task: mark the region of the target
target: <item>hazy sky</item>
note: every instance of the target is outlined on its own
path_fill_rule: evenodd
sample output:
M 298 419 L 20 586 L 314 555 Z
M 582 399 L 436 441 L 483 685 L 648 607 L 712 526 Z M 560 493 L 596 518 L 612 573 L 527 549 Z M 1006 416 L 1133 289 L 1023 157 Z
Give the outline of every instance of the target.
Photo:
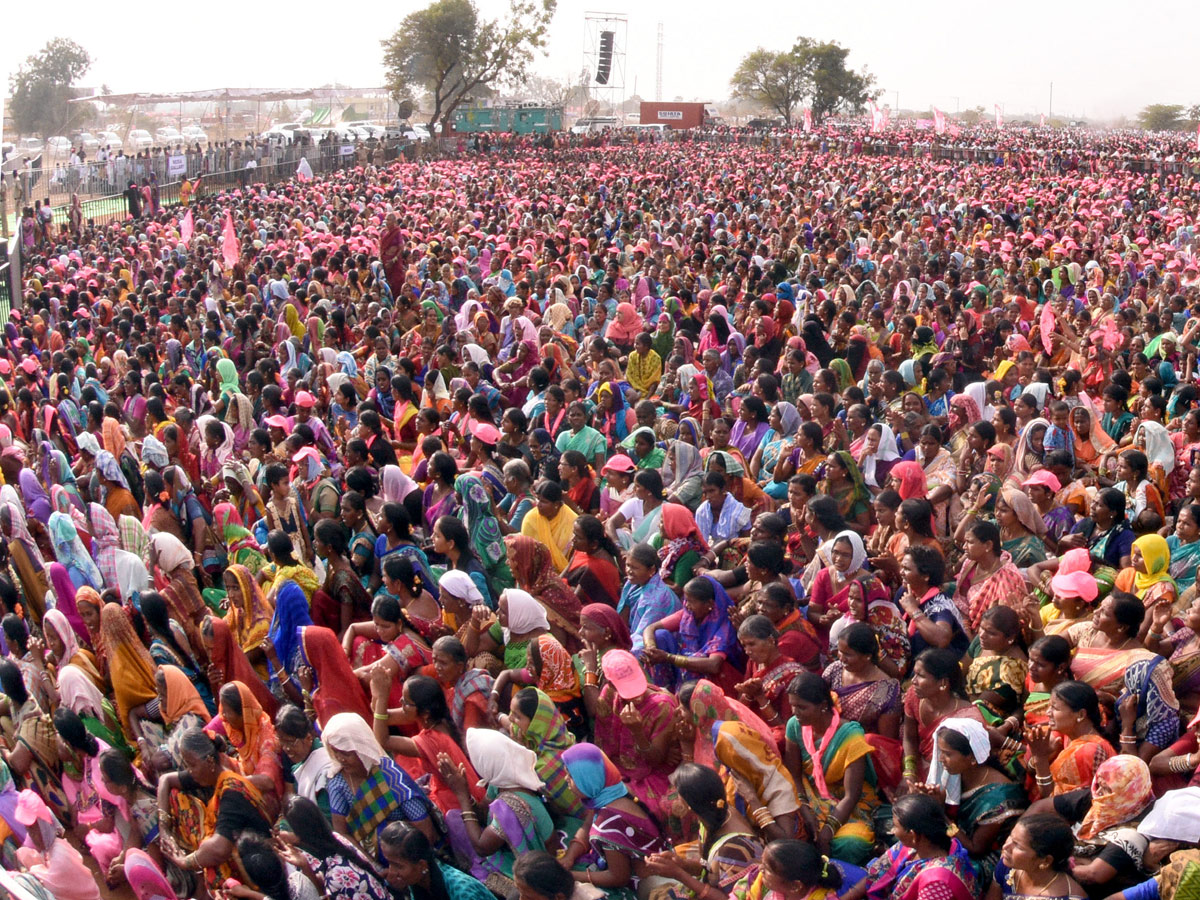
M 1149 102 L 1199 103 L 1190 42 L 1200 26 L 1200 4 L 1193 0 L 1168 0 L 1136 9 L 1108 0 L 994 4 L 932 0 L 907 4 L 867 0 L 852 3 L 716 2 L 712 0 L 559 0 L 546 56 L 537 60 L 535 70 L 560 79 L 577 76 L 582 67 L 585 11 L 599 10 L 629 16 L 625 92 L 654 98 L 657 23 L 664 22 L 664 99 L 721 100 L 729 95 L 728 79 L 744 52 L 759 46 L 782 50 L 798 35 L 837 41 L 851 49 L 850 63 L 872 71 L 887 103 L 917 110 L 936 105 L 945 112 L 999 103 L 1008 115 L 1046 112 L 1053 82 L 1053 108 L 1057 114 L 1101 118 L 1131 115 Z M 76 0 L 56 0 L 48 6 L 15 3 L 5 14 L 5 50 L 0 66 L 6 75 L 53 36 L 70 37 L 87 47 L 96 61 L 85 83 L 106 83 L 115 91 L 204 89 L 222 87 L 301 88 L 332 81 L 364 87 L 382 83 L 379 39 L 391 33 L 406 13 L 420 7 L 420 0 L 338 7 L 216 1 L 178 11 Z M 496 16 L 508 9 L 505 0 L 476 0 L 484 16 Z

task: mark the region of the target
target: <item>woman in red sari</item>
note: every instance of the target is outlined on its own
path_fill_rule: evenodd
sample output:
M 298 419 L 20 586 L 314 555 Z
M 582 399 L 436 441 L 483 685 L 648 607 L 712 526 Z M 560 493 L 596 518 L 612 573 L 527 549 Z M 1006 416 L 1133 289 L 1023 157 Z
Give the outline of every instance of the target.
M 304 662 L 314 675 L 313 683 L 306 686 L 311 695 L 311 703 L 321 727 L 335 714 L 346 712 L 358 713 L 369 724 L 371 719 L 367 696 L 335 634 L 330 629 L 318 626 L 300 626 L 300 641 Z M 294 687 L 299 673 L 293 673 L 287 686 Z
M 345 633 L 341 644 L 354 669 L 354 673 L 365 688 L 370 684 L 374 671 L 383 670 L 392 681 L 388 699 L 390 706 L 401 706 L 401 688 L 407 678 L 421 668 L 431 663 L 430 649 L 421 636 L 406 618 L 398 601 L 392 596 L 380 593 L 372 604 L 372 621 L 352 624 Z
M 517 586 L 535 596 L 546 609 L 551 632 L 565 646 L 578 638 L 581 599 L 560 575 L 552 567 L 550 552 L 546 545 L 527 535 L 511 534 L 504 537 L 508 562 Z
M 404 263 L 402 250 L 404 239 L 399 228 L 396 215 L 390 212 L 385 219 L 385 229 L 380 239 L 379 249 L 380 257 L 388 284 L 394 295 L 398 295 L 404 282 Z
M 237 681 L 247 686 L 264 711 L 273 718 L 279 703 L 258 675 L 235 638 L 229 626 L 224 620 L 209 614 L 202 622 L 199 629 L 203 646 L 208 656 L 210 663 L 207 673 L 214 695 L 218 694 L 221 687 L 226 682 Z
M 607 535 L 601 522 L 595 516 L 583 515 L 577 518 L 573 525 L 572 545 L 574 552 L 563 574 L 568 584 L 573 586 L 581 601 L 586 598 L 590 601 L 604 602 L 616 609 L 621 594 L 622 580 L 616 561 L 620 556 L 619 550 Z

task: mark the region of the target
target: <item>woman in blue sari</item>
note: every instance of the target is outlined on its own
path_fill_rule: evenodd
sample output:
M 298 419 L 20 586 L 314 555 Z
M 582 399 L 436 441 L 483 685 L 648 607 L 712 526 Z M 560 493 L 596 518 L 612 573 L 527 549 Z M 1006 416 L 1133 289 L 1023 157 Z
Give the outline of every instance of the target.
M 733 602 L 723 586 L 713 576 L 699 576 L 688 581 L 684 589 L 683 608 L 647 626 L 643 633 L 644 648 L 643 657 L 654 669 L 655 683 L 673 690 L 680 684 L 707 677 L 732 696 L 736 696 L 736 686 L 742 679 L 741 670 L 745 657 L 730 617 Z
M 86 512 L 86 506 L 79 491 L 75 475 L 65 454 L 46 439 L 40 445 L 42 462 L 41 467 L 42 485 L 61 485 L 67 493 L 72 503 L 82 512 Z
M 786 401 L 778 401 L 769 414 L 768 422 L 770 429 L 765 433 L 759 446 L 749 462 L 750 471 L 763 491 L 775 500 L 784 500 L 787 496 L 788 484 L 774 482 L 774 472 L 780 455 L 790 439 L 795 435 L 801 424 L 801 416 L 794 404 Z
M 299 634 L 300 627 L 313 625 L 306 595 L 297 583 L 289 580 L 281 586 L 275 597 L 275 606 L 267 639 L 274 650 L 274 655 L 280 662 L 287 672 L 295 672 L 304 659 Z M 275 671 L 272 664 L 272 681 L 280 680 L 280 673 Z

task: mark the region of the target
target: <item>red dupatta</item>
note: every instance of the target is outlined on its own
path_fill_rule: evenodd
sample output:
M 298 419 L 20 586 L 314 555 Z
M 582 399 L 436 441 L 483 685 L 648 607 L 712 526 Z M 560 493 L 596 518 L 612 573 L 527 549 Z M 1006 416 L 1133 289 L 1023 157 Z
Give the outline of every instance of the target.
M 366 696 L 345 652 L 333 631 L 320 626 L 303 626 L 301 638 L 301 646 L 306 663 L 313 669 L 317 683 L 312 695 L 319 724 L 323 727 L 333 715 L 343 712 L 358 713 L 370 726 L 372 719 Z

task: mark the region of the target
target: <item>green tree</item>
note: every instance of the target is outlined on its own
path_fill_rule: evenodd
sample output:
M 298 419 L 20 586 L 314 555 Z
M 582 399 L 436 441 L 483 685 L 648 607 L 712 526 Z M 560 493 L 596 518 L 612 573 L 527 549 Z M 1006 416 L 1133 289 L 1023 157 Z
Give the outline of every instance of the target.
M 1176 130 L 1180 127 L 1185 111 L 1185 106 L 1178 104 L 1153 104 L 1145 107 L 1138 113 L 1138 121 L 1143 129 L 1151 131 L 1159 131 Z
M 794 51 L 774 52 L 759 48 L 745 55 L 735 71 L 730 81 L 734 97 L 760 103 L 774 111 L 784 118 L 786 124 L 790 125 L 794 109 L 808 94 L 810 87 L 807 60 L 800 58 Z
M 841 112 L 860 113 L 868 101 L 879 96 L 874 77 L 865 71 L 857 72 L 846 67 L 846 59 L 850 51 L 834 42 L 817 43 L 802 37 L 793 48 L 792 55 L 801 60 L 807 76 L 813 119 L 819 121 L 831 114 Z
M 45 137 L 65 133 L 73 123 L 84 121 L 91 111 L 89 103 L 70 104 L 70 100 L 78 95 L 73 86 L 89 70 L 92 60 L 86 50 L 74 42 L 64 38 L 57 38 L 47 43 L 38 53 L 30 55 L 10 79 L 11 100 L 10 113 L 17 131 L 21 133 L 38 133 Z
M 544 47 L 549 23 L 555 10 L 557 0 L 511 0 L 508 19 L 483 21 L 471 0 L 436 0 L 430 5 L 407 16 L 393 35 L 382 42 L 386 83 L 397 101 L 413 98 L 420 89 L 428 89 L 434 107 L 429 122 L 431 128 L 438 123 L 448 124 L 456 108 L 478 88 L 496 83 L 520 83 L 535 51 Z

